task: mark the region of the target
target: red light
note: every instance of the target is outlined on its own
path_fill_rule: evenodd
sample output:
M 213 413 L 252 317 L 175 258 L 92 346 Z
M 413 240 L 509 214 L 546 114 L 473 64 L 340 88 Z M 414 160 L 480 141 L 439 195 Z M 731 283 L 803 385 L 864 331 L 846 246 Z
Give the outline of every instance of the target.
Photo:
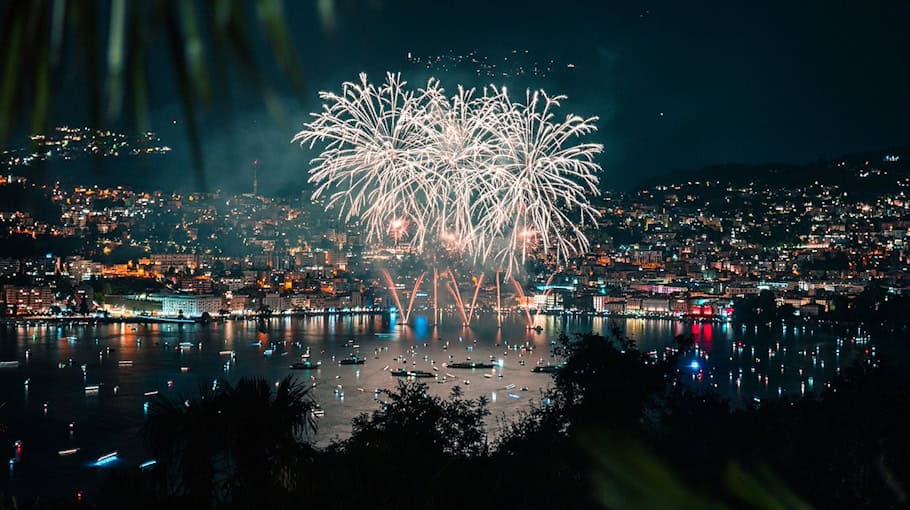
M 704 315 L 713 315 L 713 309 L 709 306 L 705 306 L 703 312 Z

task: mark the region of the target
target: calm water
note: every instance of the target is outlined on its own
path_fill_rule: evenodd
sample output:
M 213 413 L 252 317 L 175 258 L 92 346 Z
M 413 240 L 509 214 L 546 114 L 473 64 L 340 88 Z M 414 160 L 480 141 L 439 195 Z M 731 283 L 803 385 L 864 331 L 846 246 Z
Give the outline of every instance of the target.
M 92 466 L 98 457 L 116 450 L 120 457 L 109 466 L 137 466 L 145 460 L 138 432 L 144 418 L 145 393 L 155 391 L 183 398 L 198 395 L 198 389 L 224 377 L 232 381 L 245 376 L 260 376 L 274 382 L 291 373 L 316 383 L 313 395 L 326 412 L 319 422 L 319 444 L 348 436 L 352 417 L 378 408 L 373 392 L 378 388 L 392 388 L 397 380 L 389 371 L 401 367 L 432 372 L 434 363 L 445 383 L 425 378 L 434 393 L 447 394 L 458 383 L 468 397 L 487 396 L 493 414 L 488 425 L 495 435 L 495 417 L 508 416 L 538 397 L 551 381 L 550 375 L 529 372 L 537 363 L 556 363 L 549 353 L 550 341 L 561 331 L 605 331 L 609 323 L 601 318 L 535 317 L 543 332 L 527 331 L 523 315 L 505 316 L 501 330 L 493 317 L 482 318 L 469 329 L 462 329 L 454 317 L 445 317 L 439 327 L 431 327 L 426 317 L 418 317 L 412 327 L 399 327 L 386 316 L 279 318 L 270 320 L 264 328 L 252 321 L 232 321 L 209 325 L 133 324 L 24 326 L 0 325 L 0 361 L 19 360 L 18 368 L 0 368 L 0 435 L 2 452 L 15 459 L 14 441 L 21 440 L 19 459 L 0 475 L 0 491 L 8 493 L 72 493 L 89 485 L 102 469 Z M 693 333 L 698 349 L 684 369 L 694 384 L 712 388 L 732 398 L 741 400 L 779 398 L 819 390 L 837 371 L 857 357 L 873 354 L 876 347 L 855 332 L 840 335 L 800 328 L 773 329 L 738 328 L 725 324 L 697 324 L 655 319 L 625 319 L 618 322 L 638 343 L 640 349 L 662 356 L 675 334 Z M 473 360 L 495 360 L 503 366 L 490 370 L 444 369 L 442 362 Z M 287 366 L 309 350 L 311 360 L 323 362 L 320 370 L 292 371 Z M 341 366 L 335 361 L 353 354 L 366 358 L 364 366 Z M 60 456 L 58 451 L 79 448 L 74 455 Z M 234 361 L 228 356 L 220 351 L 234 351 Z M 97 393 L 85 389 L 98 384 Z

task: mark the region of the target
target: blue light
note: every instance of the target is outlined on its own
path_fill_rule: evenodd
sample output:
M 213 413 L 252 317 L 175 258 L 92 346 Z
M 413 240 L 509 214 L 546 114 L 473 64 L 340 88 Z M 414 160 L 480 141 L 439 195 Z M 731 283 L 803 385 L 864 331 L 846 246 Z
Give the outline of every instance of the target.
M 689 368 L 693 370 L 698 370 L 700 369 L 700 365 L 698 361 L 696 360 L 692 360 L 689 365 Z
M 415 336 L 419 339 L 423 339 L 428 335 L 429 331 L 429 323 L 427 317 L 423 316 L 417 316 L 414 320 L 414 328 Z
M 98 458 L 94 465 L 96 467 L 102 467 L 117 461 L 118 459 L 118 452 L 113 452 Z
M 550 285 L 537 285 L 537 289 L 541 291 L 552 290 L 564 290 L 575 291 L 575 285 L 564 285 L 552 284 Z
M 142 470 L 149 468 L 157 464 L 157 460 L 153 459 L 142 463 L 141 465 L 140 463 L 139 469 Z

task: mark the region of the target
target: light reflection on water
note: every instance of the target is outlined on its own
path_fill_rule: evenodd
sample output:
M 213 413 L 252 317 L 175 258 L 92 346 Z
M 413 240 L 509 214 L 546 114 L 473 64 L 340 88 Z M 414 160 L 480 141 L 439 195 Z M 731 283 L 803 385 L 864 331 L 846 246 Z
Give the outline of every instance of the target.
M 319 444 L 350 434 L 350 421 L 356 414 L 375 410 L 374 389 L 394 387 L 396 380 L 388 372 L 399 367 L 433 372 L 434 362 L 440 376 L 451 374 L 443 384 L 425 378 L 434 394 L 446 394 L 458 383 L 469 397 L 486 396 L 491 402 L 491 432 L 495 433 L 495 419 L 525 406 L 549 384 L 551 376 L 529 372 L 536 363 L 556 363 L 549 353 L 550 343 L 560 332 L 606 332 L 610 321 L 602 317 L 534 317 L 542 332 L 527 330 L 524 315 L 505 315 L 500 329 L 494 316 L 475 318 L 470 329 L 462 328 L 454 315 L 443 316 L 440 326 L 432 326 L 432 317 L 416 315 L 413 327 L 396 326 L 396 315 L 272 318 L 268 322 L 232 321 L 208 325 L 126 324 L 47 326 L 0 325 L 0 361 L 19 360 L 20 368 L 0 369 L 0 421 L 7 429 L 4 439 L 23 441 L 23 461 L 0 479 L 12 492 L 51 487 L 69 491 L 79 487 L 94 473 L 85 467 L 101 455 L 116 450 L 120 452 L 119 465 L 137 465 L 145 460 L 138 432 L 144 417 L 145 392 L 157 391 L 183 398 L 196 395 L 200 387 L 211 387 L 215 379 L 260 376 L 275 382 L 290 373 L 318 384 L 312 393 L 326 413 L 319 421 Z M 664 352 L 677 334 L 691 333 L 697 341 L 698 370 L 687 368 L 693 384 L 713 388 L 727 396 L 746 400 L 791 396 L 818 389 L 858 351 L 848 336 L 837 341 L 831 334 L 799 328 L 738 328 L 725 323 L 703 324 L 654 319 L 622 319 L 618 323 L 643 351 Z M 459 370 L 442 368 L 443 362 L 467 360 L 479 361 L 502 360 L 504 367 L 490 370 Z M 288 370 L 308 348 L 313 361 L 322 361 L 321 369 L 307 372 Z M 339 366 L 336 361 L 353 354 L 366 358 L 365 365 Z M 80 447 L 78 454 L 62 457 L 57 451 Z M 221 351 L 235 351 L 235 363 L 228 363 Z M 85 392 L 86 385 L 101 385 L 97 394 Z M 530 345 L 534 350 L 508 349 L 518 345 Z M 126 359 L 134 362 L 128 368 L 117 365 Z M 267 348 L 275 349 L 271 356 L 263 355 Z

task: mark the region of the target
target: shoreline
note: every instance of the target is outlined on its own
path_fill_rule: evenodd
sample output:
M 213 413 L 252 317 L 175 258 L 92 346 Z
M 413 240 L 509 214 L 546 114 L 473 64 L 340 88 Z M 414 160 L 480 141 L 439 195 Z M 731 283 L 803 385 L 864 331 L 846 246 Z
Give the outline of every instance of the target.
M 233 315 L 225 316 L 217 315 L 206 318 L 198 317 L 191 318 L 135 316 L 129 317 L 65 316 L 21 316 L 0 318 L 0 325 L 77 324 L 198 324 L 203 325 L 216 322 L 237 321 L 267 321 L 276 319 L 291 318 L 346 316 L 367 316 L 388 315 L 395 313 L 387 309 L 379 310 L 337 311 L 320 310 L 316 311 L 299 311 L 266 316 L 252 315 Z M 819 326 L 862 327 L 878 330 L 882 329 L 880 325 L 859 321 L 835 321 L 815 318 L 789 321 L 778 320 L 771 323 L 749 322 L 739 322 L 727 317 L 697 317 L 684 315 L 660 314 L 612 314 L 576 311 L 536 311 L 531 316 L 570 318 L 594 318 L 624 320 L 634 319 L 649 320 L 666 320 L 697 324 L 728 324 L 747 327 L 771 327 L 776 325 L 803 326 L 815 327 Z M 891 324 L 890 331 L 903 331 L 908 327 L 908 323 Z M 524 314 L 524 311 L 503 311 L 502 315 Z M 398 325 L 410 325 L 405 322 Z

